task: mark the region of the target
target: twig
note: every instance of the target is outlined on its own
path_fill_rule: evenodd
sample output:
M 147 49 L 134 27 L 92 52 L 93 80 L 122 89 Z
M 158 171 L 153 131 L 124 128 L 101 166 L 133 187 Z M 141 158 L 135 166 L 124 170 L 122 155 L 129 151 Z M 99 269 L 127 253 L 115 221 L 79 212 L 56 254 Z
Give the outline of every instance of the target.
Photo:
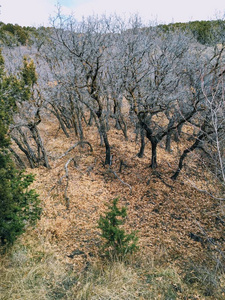
M 200 189 L 196 186 L 193 182 L 186 178 L 186 180 L 190 183 L 192 187 L 196 189 L 197 191 L 202 192 L 208 195 L 214 199 L 217 200 L 221 201 L 225 201 L 225 198 L 222 198 L 216 197 L 212 194 L 206 190 Z
M 120 182 L 129 187 L 130 191 L 130 195 L 132 192 L 132 188 L 129 184 L 125 182 L 117 175 L 115 171 L 110 168 L 108 168 L 108 171 L 114 174 L 114 175 Z
M 71 161 L 75 159 L 74 158 L 70 158 L 66 163 L 64 166 L 65 172 L 66 174 L 59 179 L 59 183 L 61 184 L 63 179 L 66 178 L 66 186 L 64 192 L 64 197 L 66 201 L 66 208 L 69 209 L 70 201 L 69 203 L 69 198 L 67 194 L 68 187 L 69 181 L 69 176 L 68 167 Z
M 66 176 L 66 180 L 67 180 L 65 189 L 64 194 L 64 195 L 66 202 L 66 206 L 68 210 L 69 208 L 70 203 L 69 201 L 69 197 L 67 195 L 67 191 L 69 182 L 69 178 L 68 167 L 69 163 L 74 159 L 72 158 L 70 158 L 67 162 L 64 167 L 65 168 Z
M 88 174 L 89 176 L 90 174 L 93 170 L 96 164 L 97 160 L 95 157 L 95 159 L 94 164 L 88 167 L 86 171 Z
M 123 172 L 122 171 L 122 166 L 126 167 L 126 168 L 130 167 L 125 163 L 127 162 L 124 162 L 121 158 L 120 160 L 120 164 L 119 173 Z
M 154 175 L 159 179 L 168 187 L 172 189 L 174 189 L 174 187 L 169 184 L 165 182 L 160 173 L 156 171 L 153 171 L 152 175 L 153 174 Z
M 63 154 L 59 157 L 57 158 L 59 159 L 63 158 L 65 156 L 76 147 L 79 145 L 84 144 L 90 145 L 89 146 L 91 150 L 92 153 L 93 151 L 93 149 L 90 143 L 86 141 L 80 141 L 76 143 L 72 146 Z
M 207 233 L 198 221 L 196 219 L 196 223 L 204 236 L 205 236 L 208 243 L 210 246 L 210 244 L 214 246 L 214 250 L 218 252 L 225 261 L 225 254 L 223 250 L 221 250 L 220 246 L 213 238 L 209 237 L 209 235 Z M 219 263 L 222 267 L 224 270 L 224 266 L 220 260 L 219 262 L 217 258 L 216 260 L 218 265 Z

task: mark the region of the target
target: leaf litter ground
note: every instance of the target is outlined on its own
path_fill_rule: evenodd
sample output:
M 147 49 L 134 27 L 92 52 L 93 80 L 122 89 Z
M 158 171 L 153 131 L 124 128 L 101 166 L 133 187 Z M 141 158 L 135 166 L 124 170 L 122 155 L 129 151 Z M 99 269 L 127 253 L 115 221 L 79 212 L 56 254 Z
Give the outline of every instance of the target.
M 43 213 L 34 233 L 40 235 L 54 246 L 60 258 L 78 270 L 82 270 L 96 259 L 101 241 L 100 233 L 97 224 L 99 217 L 106 209 L 106 204 L 116 197 L 120 197 L 120 205 L 127 207 L 128 215 L 126 225 L 127 231 L 138 230 L 139 245 L 146 256 L 157 256 L 161 262 L 169 263 L 174 262 L 182 267 L 188 261 L 195 261 L 200 264 L 207 259 L 206 249 L 211 247 L 217 256 L 219 247 L 224 246 L 224 225 L 220 219 L 224 205 L 196 189 L 189 183 L 190 178 L 198 188 L 209 188 L 216 191 L 217 187 L 206 171 L 198 168 L 198 157 L 192 154 L 187 158 L 186 166 L 176 181 L 172 181 L 170 177 L 176 169 L 179 155 L 187 144 L 180 142 L 178 146 L 172 145 L 172 153 L 167 153 L 162 143 L 158 148 L 158 170 L 153 170 L 149 167 L 150 163 L 151 151 L 150 143 L 147 143 L 144 158 L 138 158 L 139 145 L 136 141 L 134 132 L 129 128 L 129 141 L 125 141 L 122 132 L 113 129 L 109 130 L 109 139 L 112 149 L 112 164 L 111 169 L 104 166 L 104 147 L 100 147 L 100 141 L 97 130 L 92 127 L 88 127 L 85 132 L 86 140 L 91 143 L 94 150 L 93 154 L 87 145 L 77 147 L 61 159 L 57 159 L 78 141 L 72 132 L 69 139 L 59 130 L 56 134 L 56 123 L 53 119 L 41 125 L 42 134 L 50 157 L 51 169 L 49 170 L 43 167 L 28 171 L 36 174 L 36 180 L 33 186 L 38 192 L 42 201 Z M 64 167 L 69 158 L 73 158 L 68 167 L 68 184 L 67 195 L 69 199 L 69 209 L 67 209 L 64 196 L 67 180 Z

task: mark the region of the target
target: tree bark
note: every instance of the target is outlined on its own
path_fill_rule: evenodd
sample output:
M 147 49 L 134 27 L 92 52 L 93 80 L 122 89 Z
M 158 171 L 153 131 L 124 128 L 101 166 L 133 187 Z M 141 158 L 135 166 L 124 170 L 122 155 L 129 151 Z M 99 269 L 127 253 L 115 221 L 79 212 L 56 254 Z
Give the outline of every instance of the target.
M 29 162 L 31 168 L 35 168 L 35 165 L 32 157 L 28 150 L 26 150 L 20 142 L 15 136 L 11 135 L 11 137 L 15 142 L 20 149 L 26 156 Z
M 169 152 L 170 154 L 171 150 L 171 138 L 172 132 L 169 132 L 166 137 L 166 148 L 165 148 L 167 152 Z
M 24 168 L 26 167 L 23 161 L 20 157 L 14 150 L 14 148 L 13 150 L 10 146 L 9 148 L 10 152 L 14 155 L 19 164 L 19 165 L 22 169 L 26 169 Z
M 43 159 L 44 161 L 44 166 L 48 168 L 50 168 L 50 166 L 48 160 L 47 154 L 45 149 L 40 135 L 38 129 L 36 125 L 35 124 L 33 125 L 28 125 L 28 126 L 30 130 L 33 134 L 33 136 L 37 144 L 39 149 L 41 150 Z M 36 135 L 36 139 L 35 137 Z
M 200 143 L 204 137 L 205 136 L 204 132 L 203 134 L 199 135 L 194 144 L 190 147 L 184 150 L 183 153 L 180 158 L 179 161 L 178 167 L 176 171 L 171 178 L 171 179 L 176 180 L 180 172 L 183 167 L 183 162 L 186 157 L 188 154 L 189 153 L 193 151 L 197 148 L 198 148 Z
M 51 110 L 51 111 L 57 118 L 59 122 L 60 126 L 67 138 L 69 137 L 69 135 L 67 131 L 61 116 L 58 110 L 55 106 L 55 105 L 51 103 L 51 107 L 52 106 L 54 110 Z
M 103 139 L 105 147 L 106 152 L 105 161 L 105 165 L 111 165 L 111 150 L 107 135 L 106 128 L 104 121 L 101 116 L 99 119 L 100 125 L 100 129 Z
M 142 130 L 143 128 L 146 132 L 146 136 L 151 143 L 152 149 L 152 155 L 150 167 L 153 169 L 157 168 L 157 148 L 158 142 L 159 140 L 155 137 L 153 136 L 152 131 L 147 125 L 147 124 L 142 121 L 139 116 L 139 120 Z
M 140 158 L 142 158 L 144 154 L 145 146 L 145 130 L 142 128 L 140 128 L 141 144 L 141 146 L 138 154 L 136 155 Z
M 183 124 L 182 124 L 178 125 L 178 126 L 175 131 L 174 134 L 174 140 L 175 142 L 179 142 L 182 128 L 183 126 Z
M 152 158 L 150 167 L 153 169 L 156 169 L 157 167 L 157 148 L 158 142 L 153 138 L 151 139 L 152 153 Z

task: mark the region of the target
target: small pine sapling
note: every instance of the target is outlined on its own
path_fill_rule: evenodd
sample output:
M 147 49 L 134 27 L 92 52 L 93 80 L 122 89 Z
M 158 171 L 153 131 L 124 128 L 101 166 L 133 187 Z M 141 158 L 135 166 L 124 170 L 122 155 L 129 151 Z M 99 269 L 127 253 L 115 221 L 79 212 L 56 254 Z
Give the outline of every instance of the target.
M 124 229 L 119 227 L 124 224 L 127 214 L 126 207 L 122 207 L 120 210 L 117 206 L 118 198 L 113 200 L 112 206 L 108 205 L 109 211 L 105 212 L 105 216 L 101 216 L 98 222 L 98 226 L 101 230 L 101 236 L 106 240 L 102 248 L 106 257 L 114 259 L 116 258 L 121 259 L 126 255 L 135 252 L 138 248 L 137 244 L 138 238 L 135 231 L 129 234 L 126 234 Z

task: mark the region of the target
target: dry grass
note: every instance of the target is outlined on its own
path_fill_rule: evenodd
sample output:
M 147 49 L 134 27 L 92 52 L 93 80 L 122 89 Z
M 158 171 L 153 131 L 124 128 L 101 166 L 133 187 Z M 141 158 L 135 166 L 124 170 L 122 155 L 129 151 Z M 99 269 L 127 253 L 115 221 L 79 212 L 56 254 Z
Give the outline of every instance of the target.
M 36 236 L 31 236 L 27 233 L 17 241 L 17 242 L 5 255 L 1 257 L 0 268 L 0 300 L 12 300 L 16 299 L 31 300 L 60 299 L 66 296 L 69 287 L 76 279 L 73 273 L 70 277 L 70 272 L 64 263 L 58 258 L 54 252 L 54 248 L 49 244 L 44 242 Z
M 222 300 L 224 296 L 221 288 L 217 284 L 215 274 L 210 274 L 208 269 L 207 271 L 209 276 L 205 277 L 206 273 L 200 271 L 200 266 L 197 273 L 197 266 L 191 269 L 184 274 L 180 269 L 172 264 L 166 266 L 160 262 L 163 258 L 162 253 L 155 257 L 149 257 L 144 253 L 138 253 L 125 261 L 119 261 L 109 262 L 101 260 L 97 258 L 82 271 L 78 273 L 60 257 L 54 247 L 44 241 L 32 232 L 26 232 L 16 243 L 2 258 L 0 265 L 0 300 L 53 300 L 57 299 L 72 300 L 132 300 L 157 299 L 161 300 L 172 299 L 181 299 L 185 300 L 190 299 L 202 300 L 207 299 L 216 300 L 214 299 Z M 206 290 L 213 287 L 212 295 L 206 295 Z M 225 277 L 220 279 L 225 283 Z
M 186 282 L 183 276 L 176 267 L 172 266 L 168 267 L 161 267 L 155 264 L 153 260 L 147 261 L 145 256 L 142 260 L 140 255 L 139 257 L 129 263 L 120 262 L 116 262 L 109 264 L 97 263 L 81 276 L 78 282 L 72 289 L 73 299 L 82 300 L 95 300 L 99 299 L 104 300 L 123 300 L 127 299 L 132 300 L 157 299 L 164 300 L 168 299 L 172 300 L 179 299 L 197 299 L 201 300 L 208 299 L 215 299 L 215 294 L 217 299 L 224 299 L 215 292 L 212 297 L 207 297 L 200 291 L 198 286 L 190 285 Z
M 105 266 L 101 265 L 96 266 L 91 269 L 80 282 L 80 288 L 78 284 L 75 291 L 74 290 L 75 299 L 111 299 L 140 299 L 139 296 L 141 291 L 138 285 L 138 276 L 136 272 L 131 268 L 126 266 L 120 262 L 115 262 L 114 264 Z

